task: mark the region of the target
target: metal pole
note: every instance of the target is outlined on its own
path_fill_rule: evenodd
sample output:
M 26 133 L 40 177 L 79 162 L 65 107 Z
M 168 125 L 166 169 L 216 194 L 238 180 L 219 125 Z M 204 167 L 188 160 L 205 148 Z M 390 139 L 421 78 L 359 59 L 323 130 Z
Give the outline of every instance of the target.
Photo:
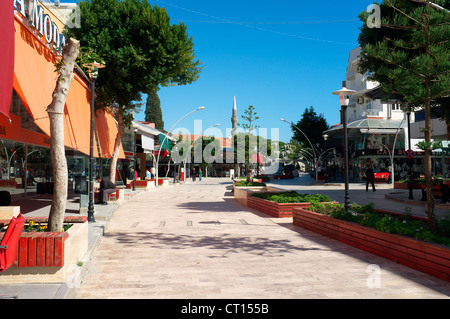
M 414 200 L 413 194 L 413 190 L 412 186 L 413 182 L 412 177 L 413 179 L 412 172 L 412 163 L 413 159 L 408 159 L 409 169 L 409 186 L 408 184 L 409 191 L 409 195 L 408 199 L 412 200 L 413 198 Z M 409 106 L 407 106 L 408 108 L 406 113 L 407 115 L 408 135 L 408 148 L 411 149 L 411 142 L 410 123 L 410 110 Z
M 137 145 L 136 137 L 137 139 L 137 130 L 135 127 L 134 132 L 134 170 L 133 183 L 132 190 L 135 191 L 136 174 L 137 164 L 136 143 Z
M 96 77 L 92 78 L 91 101 L 91 112 L 90 135 L 90 145 L 89 168 L 89 192 L 88 215 L 88 222 L 95 222 L 94 213 L 94 181 L 93 172 L 94 174 L 93 167 L 93 155 L 94 125 L 95 93 L 95 78 Z
M 347 107 L 346 105 L 341 107 L 342 116 L 343 120 L 344 148 L 343 152 L 344 154 L 344 168 L 345 188 L 344 201 L 344 205 L 346 212 L 348 212 L 350 207 L 349 202 L 349 191 L 348 158 L 348 150 L 347 129 L 347 124 L 346 111 Z

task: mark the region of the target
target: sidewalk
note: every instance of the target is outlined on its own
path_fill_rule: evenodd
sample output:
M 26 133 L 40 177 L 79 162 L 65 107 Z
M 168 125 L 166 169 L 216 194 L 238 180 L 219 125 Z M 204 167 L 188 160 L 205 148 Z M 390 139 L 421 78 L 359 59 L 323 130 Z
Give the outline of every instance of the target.
M 64 284 L 0 285 L 0 295 L 18 295 L 20 299 L 107 298 L 172 298 L 177 299 L 196 298 L 266 298 L 270 299 L 309 298 L 450 298 L 450 284 L 422 273 L 294 226 L 289 218 L 274 218 L 242 206 L 234 200 L 230 191 L 231 181 L 226 178 L 205 178 L 199 181 L 134 192 L 123 205 L 95 205 L 96 223 L 89 223 L 89 251 L 85 259 L 84 280 L 79 289 L 70 289 Z M 404 212 L 405 205 L 385 198 L 393 190 L 386 185 L 379 185 L 376 192 L 365 192 L 365 185 L 353 185 L 349 186 L 351 202 L 375 201 L 377 208 Z M 297 178 L 293 180 L 284 180 L 269 184 L 284 189 L 294 189 L 302 192 L 323 193 L 338 201 L 343 202 L 343 185 L 338 183 L 326 185 L 299 185 L 308 179 Z M 51 199 L 38 198 L 21 202 L 26 216 L 41 216 L 49 213 L 42 203 Z M 368 266 L 376 264 L 382 269 L 381 288 L 371 289 L 367 288 Z M 75 214 L 77 202 L 68 200 L 68 214 Z M 414 210 L 414 214 L 423 214 L 422 208 Z
M 72 298 L 76 290 L 70 288 L 65 284 L 0 284 L 0 296 L 16 296 L 20 299 L 59 299 Z M 126 188 L 125 193 L 125 201 L 120 204 L 94 205 L 94 214 L 95 222 L 88 223 L 88 251 L 86 255 L 83 259 L 84 264 L 82 272 L 85 272 L 89 262 L 100 242 L 110 218 L 116 209 L 123 205 L 134 196 L 143 190 L 132 191 Z M 11 206 L 20 206 L 22 214 L 27 217 L 47 217 L 50 211 L 52 196 L 48 194 L 38 195 L 34 193 L 29 193 L 25 199 L 23 194 L 12 196 Z M 79 195 L 70 195 L 67 202 L 66 211 L 66 216 L 80 216 L 79 207 Z M 85 212 L 82 216 L 88 216 Z
M 413 216 L 427 217 L 425 202 L 421 201 L 422 195 L 420 190 L 413 190 L 413 200 L 409 200 L 409 190 L 397 189 L 393 189 L 391 184 L 383 183 L 375 183 L 376 192 L 373 192 L 370 184 L 367 192 L 365 181 L 358 183 L 349 183 L 349 202 L 364 205 L 374 203 L 377 209 L 385 210 L 398 213 L 404 213 L 409 210 Z M 295 190 L 301 193 L 306 193 L 313 194 L 320 193 L 328 196 L 333 200 L 342 203 L 344 202 L 344 182 L 339 180 L 327 183 L 321 182 L 315 183 L 313 179 L 307 174 L 301 174 L 298 178 L 273 181 L 267 184 L 270 186 L 281 188 L 288 190 Z M 440 199 L 436 199 L 434 211 L 436 217 L 441 218 L 450 214 L 450 203 L 442 204 Z

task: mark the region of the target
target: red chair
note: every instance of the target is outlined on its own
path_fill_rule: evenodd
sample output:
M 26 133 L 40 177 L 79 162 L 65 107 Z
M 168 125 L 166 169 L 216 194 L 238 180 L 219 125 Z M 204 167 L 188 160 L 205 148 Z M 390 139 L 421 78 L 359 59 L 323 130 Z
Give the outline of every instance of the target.
M 17 217 L 13 217 L 9 224 L 7 229 L 0 244 L 0 272 L 2 272 L 9 268 L 13 262 L 17 259 L 19 239 L 23 230 L 25 222 L 23 216 L 19 213 Z

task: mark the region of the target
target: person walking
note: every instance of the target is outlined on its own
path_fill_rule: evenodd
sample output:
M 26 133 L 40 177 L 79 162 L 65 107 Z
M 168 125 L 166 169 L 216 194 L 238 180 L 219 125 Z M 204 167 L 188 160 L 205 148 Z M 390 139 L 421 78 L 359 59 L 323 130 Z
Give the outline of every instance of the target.
M 192 179 L 195 183 L 196 177 L 196 172 L 195 167 L 192 172 Z
M 373 191 L 375 192 L 376 190 L 374 184 L 374 171 L 372 167 L 372 164 L 369 164 L 367 169 L 366 172 L 366 191 L 368 191 L 369 182 L 370 183 L 371 183 Z
M 202 179 L 202 171 L 203 170 L 199 169 L 199 181 L 203 180 Z

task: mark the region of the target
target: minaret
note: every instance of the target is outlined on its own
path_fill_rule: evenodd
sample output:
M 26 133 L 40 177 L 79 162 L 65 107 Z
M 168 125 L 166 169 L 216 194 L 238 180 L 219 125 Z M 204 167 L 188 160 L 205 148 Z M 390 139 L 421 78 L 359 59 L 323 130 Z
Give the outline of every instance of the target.
M 232 122 L 232 136 L 234 136 L 237 132 L 237 114 L 236 99 L 234 95 L 233 109 L 232 112 L 231 124 Z

